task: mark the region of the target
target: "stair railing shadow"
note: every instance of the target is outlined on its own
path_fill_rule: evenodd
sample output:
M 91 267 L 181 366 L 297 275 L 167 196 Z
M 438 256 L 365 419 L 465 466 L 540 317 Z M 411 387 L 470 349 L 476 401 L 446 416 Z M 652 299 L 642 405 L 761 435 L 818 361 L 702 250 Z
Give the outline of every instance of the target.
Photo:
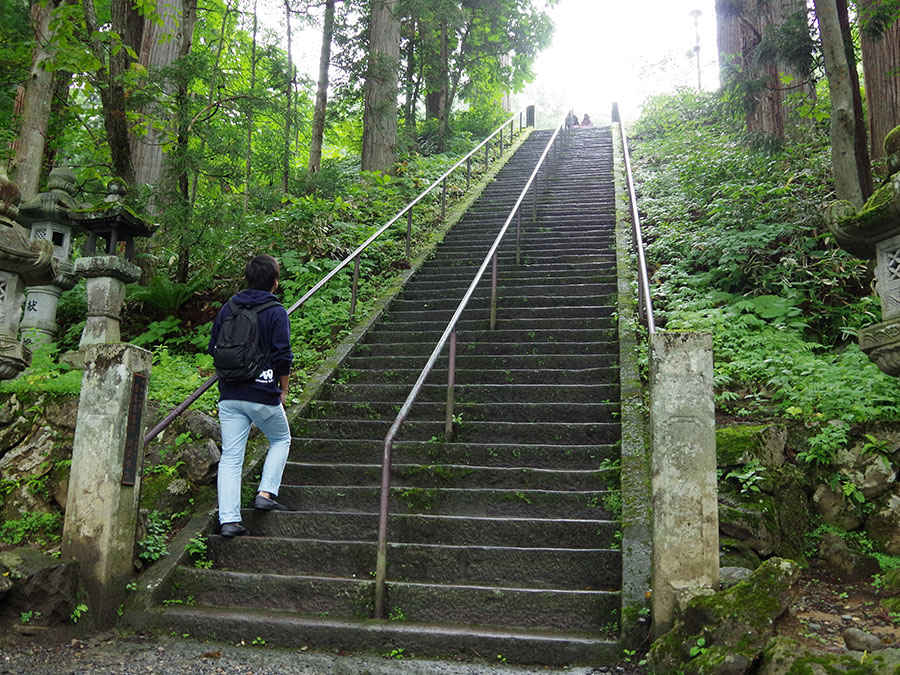
M 384 618 L 384 607 L 387 561 L 387 532 L 389 513 L 390 479 L 393 443 L 422 388 L 445 346 L 449 341 L 449 367 L 444 440 L 449 442 L 452 436 L 456 349 L 456 326 L 476 288 L 481 281 L 487 268 L 491 263 L 492 273 L 490 311 L 490 328 L 494 329 L 496 321 L 498 249 L 514 218 L 516 219 L 516 264 L 519 264 L 519 254 L 521 235 L 521 209 L 530 190 L 532 194 L 532 222 L 536 221 L 537 197 L 541 169 L 545 167 L 543 189 L 547 188 L 550 174 L 558 160 L 560 144 L 567 141 L 570 133 L 563 118 L 556 127 L 541 154 L 531 174 L 458 306 L 385 437 L 380 496 L 374 603 L 374 619 Z
M 288 316 L 301 307 L 338 274 L 353 263 L 353 274 L 350 313 L 351 321 L 355 314 L 358 290 L 360 262 L 362 254 L 366 249 L 404 216 L 406 216 L 406 257 L 410 257 L 410 244 L 412 225 L 413 207 L 420 202 L 440 185 L 441 189 L 441 222 L 446 218 L 446 208 L 447 186 L 449 178 L 456 170 L 465 165 L 466 169 L 466 192 L 471 188 L 472 161 L 483 149 L 485 172 L 489 166 L 491 145 L 496 141 L 499 145 L 499 157 L 503 156 L 505 142 L 512 143 L 515 136 L 521 134 L 524 127 L 523 114 L 531 126 L 534 118 L 533 106 L 527 106 L 512 115 L 501 124 L 486 138 L 418 195 L 360 245 L 333 269 L 287 309 Z M 162 432 L 217 382 L 218 376 L 214 374 L 198 388 L 144 436 L 142 443 L 146 446 Z M 509 141 L 504 137 L 509 126 Z M 516 124 L 518 120 L 518 133 L 516 133 Z

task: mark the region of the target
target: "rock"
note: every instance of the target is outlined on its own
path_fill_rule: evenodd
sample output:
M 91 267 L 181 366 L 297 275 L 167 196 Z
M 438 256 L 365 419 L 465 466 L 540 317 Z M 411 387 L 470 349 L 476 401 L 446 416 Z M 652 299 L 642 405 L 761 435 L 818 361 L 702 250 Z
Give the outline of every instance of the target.
M 878 511 L 870 516 L 866 522 L 866 531 L 870 538 L 882 547 L 885 552 L 894 556 L 900 555 L 900 496 L 896 487 Z
M 763 459 L 763 455 L 768 460 L 777 461 L 778 449 L 778 434 L 775 427 L 764 425 L 733 425 L 716 428 L 716 447 L 717 465 L 722 466 L 733 466 L 745 464 L 754 459 L 759 459 L 764 466 L 769 466 Z M 781 448 L 781 462 L 783 462 L 784 441 L 782 439 Z
M 727 590 L 708 596 L 698 596 L 690 602 L 673 629 L 653 643 L 648 655 L 655 673 L 669 673 L 739 674 L 749 672 L 773 636 L 775 620 L 788 609 L 796 593 L 800 576 L 800 567 L 795 562 L 773 557 L 764 563 L 745 580 Z M 700 638 L 705 641 L 701 651 L 691 657 L 691 649 L 697 646 Z
M 7 423 L 0 427 L 0 456 L 3 456 L 22 442 L 32 430 L 33 425 L 31 421 L 20 415 L 12 419 Z
M 5 479 L 20 481 L 35 475 L 44 475 L 50 471 L 51 465 L 43 466 L 51 459 L 57 434 L 48 426 L 41 426 L 30 437 L 0 458 L 0 473 Z
M 21 613 L 26 611 L 39 612 L 43 620 L 50 623 L 67 621 L 74 606 L 79 593 L 78 570 L 79 562 L 72 560 L 55 559 L 31 548 L 19 548 L 0 553 L 0 569 L 7 573 L 13 584 L 5 597 L 0 614 L 6 617 L 18 619 Z
M 816 488 L 812 498 L 812 505 L 814 512 L 820 515 L 823 523 L 850 531 L 860 528 L 863 522 L 863 518 L 859 511 L 852 506 L 844 497 L 840 491 L 831 489 L 828 485 L 822 484 Z
M 771 641 L 764 653 L 757 675 L 785 675 L 797 673 L 804 673 L 820 675 L 832 675 L 838 673 L 847 673 L 873 675 L 893 675 L 900 664 L 900 649 L 883 649 L 875 654 L 855 651 L 844 653 L 834 653 L 806 647 L 800 643 L 785 637 L 777 637 Z
M 719 580 L 720 589 L 724 590 L 730 588 L 738 583 L 747 579 L 751 575 L 753 570 L 745 567 L 720 567 Z
M 47 422 L 57 427 L 74 432 L 77 417 L 78 407 L 78 397 L 72 397 L 58 398 L 51 399 L 47 404 L 44 410 L 44 416 Z
M 845 644 L 848 650 L 852 651 L 871 652 L 880 650 L 886 648 L 886 646 L 879 637 L 855 627 L 852 627 L 845 630 L 843 634 Z
M 723 536 L 736 539 L 746 544 L 762 557 L 773 554 L 780 542 L 780 533 L 773 500 L 770 496 L 759 493 L 752 493 L 751 497 L 742 499 L 734 495 L 719 495 L 719 529 Z
M 804 560 L 806 555 L 805 546 L 806 534 L 814 528 L 808 495 L 811 487 L 811 482 L 807 473 L 795 465 L 785 463 L 781 468 L 768 470 L 768 482 L 771 487 L 771 493 L 774 503 L 780 535 L 775 554 L 779 557 L 800 561 Z
M 221 454 L 215 441 L 209 439 L 201 442 L 186 443 L 178 446 L 169 452 L 166 460 L 173 466 L 179 463 L 183 463 L 183 474 L 191 481 L 197 483 L 210 484 L 214 481 L 217 474 L 217 467 Z
M 842 581 L 849 583 L 855 583 L 867 579 L 881 570 L 878 560 L 873 556 L 852 549 L 839 535 L 830 532 L 823 535 L 819 545 L 818 556 L 821 561 L 825 563 L 826 568 Z
M 897 476 L 897 470 L 892 466 L 889 458 L 878 452 L 864 452 L 862 447 L 866 444 L 861 442 L 849 449 L 845 448 L 838 451 L 835 456 L 833 464 L 840 474 L 853 483 L 866 499 L 870 500 L 889 491 L 896 482 Z
M 761 563 L 761 558 L 748 545 L 735 539 L 720 536 L 720 550 L 719 563 L 721 567 L 744 567 L 752 570 L 757 568 Z

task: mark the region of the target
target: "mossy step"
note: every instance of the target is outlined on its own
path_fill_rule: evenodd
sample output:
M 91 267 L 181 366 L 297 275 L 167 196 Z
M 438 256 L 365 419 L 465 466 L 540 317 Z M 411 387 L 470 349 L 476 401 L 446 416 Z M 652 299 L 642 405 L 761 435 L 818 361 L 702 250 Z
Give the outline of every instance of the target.
M 393 463 L 392 468 L 392 485 L 421 488 L 435 487 L 527 489 L 552 490 L 588 490 L 603 489 L 615 483 L 616 477 L 611 470 L 565 469 L 553 469 L 522 467 L 498 467 L 456 464 L 407 464 Z M 365 486 L 379 485 L 383 468 L 380 463 L 323 463 L 291 461 L 286 464 L 281 485 L 310 484 L 338 486 L 344 485 Z
M 472 654 L 501 655 L 510 663 L 552 665 L 613 663 L 621 659 L 622 647 L 615 634 L 592 632 L 534 631 L 465 625 L 414 623 L 403 621 L 371 620 L 340 620 L 332 617 L 248 609 L 227 610 L 193 606 L 172 606 L 153 618 L 157 628 L 166 633 L 187 634 L 200 639 L 234 642 L 246 641 L 249 635 L 265 635 L 266 646 L 290 648 L 310 647 L 324 649 L 375 651 L 386 655 L 407 655 L 471 659 Z
M 599 548 L 526 548 L 491 546 L 460 546 L 389 543 L 387 577 L 392 580 L 437 583 L 450 581 L 467 584 L 517 584 L 532 588 L 617 589 L 621 583 L 621 555 L 619 551 Z M 265 574 L 277 569 L 279 574 L 342 577 L 369 579 L 375 568 L 377 547 L 376 542 L 311 540 L 264 537 L 246 537 L 229 540 L 213 534 L 208 540 L 208 558 L 217 570 Z
M 390 511 L 394 513 L 423 513 L 477 517 L 532 518 L 613 520 L 614 516 L 604 505 L 604 500 L 614 493 L 606 490 L 551 490 L 472 488 L 421 488 L 397 486 L 391 488 Z M 291 510 L 347 512 L 377 512 L 380 496 L 380 486 L 348 486 L 282 485 L 277 500 Z
M 518 384 L 522 385 L 541 384 L 589 384 L 618 383 L 618 369 L 600 367 L 583 369 L 546 369 L 541 371 L 508 369 L 496 370 L 476 370 L 456 369 L 456 383 L 461 385 L 480 384 Z M 337 382 L 413 384 L 421 374 L 421 369 L 394 369 L 389 371 L 375 370 L 343 370 L 336 375 Z M 447 382 L 447 369 L 433 369 L 429 377 L 430 382 Z
M 498 288 L 498 296 L 509 298 L 518 296 L 537 297 L 550 295 L 561 298 L 578 297 L 589 297 L 612 296 L 617 290 L 615 280 L 611 279 L 605 283 L 558 284 L 551 285 L 539 280 L 534 283 L 523 283 L 513 286 L 505 285 Z M 453 290 L 440 283 L 432 283 L 406 287 L 393 302 L 440 299 L 444 299 Z M 489 286 L 485 284 L 476 289 L 473 298 L 489 298 L 491 293 Z
M 562 312 L 563 316 L 536 316 L 541 312 L 514 316 L 516 310 L 506 310 L 498 309 L 495 330 L 520 330 L 522 334 L 543 329 L 568 330 L 600 330 L 614 328 L 615 323 L 611 315 L 611 308 L 593 308 L 590 316 L 576 317 L 565 316 L 566 312 Z M 404 313 L 410 316 L 397 316 L 392 313 L 383 320 L 381 326 L 387 330 L 406 330 L 413 329 L 425 331 L 432 330 L 445 331 L 449 320 L 433 320 L 429 318 L 416 317 L 416 313 Z M 458 331 L 489 330 L 489 315 L 485 310 L 483 318 L 463 318 L 456 323 Z M 466 316 L 474 314 L 468 311 Z
M 619 402 L 619 385 L 615 384 L 550 384 L 515 385 L 507 384 L 457 385 L 454 390 L 458 401 L 510 403 L 590 403 Z M 318 394 L 324 399 L 330 400 L 379 402 L 398 404 L 404 402 L 410 390 L 407 385 L 377 384 L 332 384 L 326 385 Z M 447 384 L 424 384 L 413 410 L 422 402 L 446 402 Z
M 620 430 L 618 422 L 520 422 L 467 420 L 464 415 L 454 426 L 452 440 L 459 442 L 525 443 L 573 444 L 612 443 L 618 440 Z M 327 419 L 296 418 L 290 422 L 293 435 L 319 438 L 380 440 L 386 436 L 393 420 L 380 420 L 331 418 Z M 409 420 L 402 426 L 399 437 L 405 440 L 427 441 L 444 435 L 444 420 L 431 421 Z
M 617 336 L 617 328 L 611 320 L 606 327 L 597 329 L 573 329 L 561 328 L 555 325 L 534 326 L 521 330 L 506 330 L 498 327 L 493 330 L 468 327 L 460 328 L 457 332 L 457 345 L 477 344 L 483 342 L 514 344 L 521 344 L 556 342 L 563 344 L 589 342 L 597 343 L 614 341 Z M 395 326 L 379 324 L 368 332 L 360 344 L 415 342 L 431 344 L 432 350 L 445 327 L 425 330 L 418 326 Z
M 616 299 L 609 293 L 586 293 L 582 295 L 557 295 L 546 293 L 536 294 L 516 292 L 510 293 L 497 291 L 497 306 L 504 308 L 524 308 L 535 309 L 552 307 L 556 308 L 610 306 L 616 304 Z M 394 313 L 400 311 L 430 312 L 439 311 L 448 311 L 450 317 L 458 306 L 463 295 L 462 291 L 458 296 L 447 292 L 444 297 L 432 298 L 415 298 L 399 297 L 391 303 L 390 311 Z M 485 309 L 490 307 L 491 299 L 489 289 L 471 297 L 467 307 Z
M 571 369 L 576 370 L 599 367 L 608 368 L 617 366 L 619 357 L 617 353 L 595 354 L 535 354 L 531 353 L 499 355 L 495 354 L 479 355 L 458 344 L 456 352 L 456 368 L 464 370 L 496 370 L 505 369 L 520 370 L 527 369 L 540 370 L 545 368 L 555 370 Z M 417 355 L 413 356 L 389 355 L 377 356 L 364 354 L 347 357 L 341 367 L 352 370 L 377 369 L 388 371 L 398 369 L 422 369 L 426 364 L 429 355 Z M 434 366 L 440 369 L 446 369 L 449 357 L 446 353 L 438 358 Z
M 508 356 L 520 354 L 539 355 L 605 355 L 618 353 L 619 344 L 617 340 L 611 340 L 588 342 L 564 342 L 554 341 L 538 342 L 534 340 L 523 341 L 517 340 L 504 342 L 485 340 L 463 342 L 457 339 L 457 351 L 470 356 Z M 358 343 L 351 353 L 354 357 L 371 356 L 383 357 L 394 354 L 405 356 L 430 356 L 435 346 L 435 341 L 423 341 L 419 342 L 398 342 Z
M 597 518 L 585 519 L 525 517 L 479 517 L 436 514 L 417 514 L 391 513 L 389 523 L 389 540 L 393 543 L 436 543 L 465 546 L 546 547 L 550 543 L 559 543 L 568 548 L 607 548 L 617 535 L 620 524 L 613 520 Z M 251 509 L 242 509 L 242 523 L 251 530 L 253 537 L 299 538 L 327 540 L 376 542 L 378 529 L 377 510 L 355 512 L 316 511 L 262 512 Z
M 481 466 L 525 466 L 537 468 L 558 468 L 595 469 L 606 459 L 613 460 L 619 455 L 618 443 L 602 444 L 596 443 L 583 445 L 478 443 L 411 441 L 401 439 L 395 442 L 393 448 L 393 461 L 400 463 L 421 464 L 444 464 L 463 463 Z M 383 439 L 373 440 L 320 438 L 293 438 L 290 454 L 291 459 L 298 461 L 331 462 L 381 462 L 383 455 Z
M 508 422 L 618 422 L 619 406 L 617 402 L 600 403 L 548 402 L 507 403 L 489 402 L 481 403 L 462 398 L 461 392 L 456 392 L 457 399 L 454 405 L 454 414 L 469 422 L 499 421 Z M 364 400 L 332 400 L 317 400 L 315 404 L 308 406 L 304 414 L 308 418 L 341 419 L 357 419 L 361 418 L 394 421 L 400 409 L 400 402 L 395 403 Z M 444 421 L 446 417 L 446 403 L 417 401 L 411 412 L 410 421 Z

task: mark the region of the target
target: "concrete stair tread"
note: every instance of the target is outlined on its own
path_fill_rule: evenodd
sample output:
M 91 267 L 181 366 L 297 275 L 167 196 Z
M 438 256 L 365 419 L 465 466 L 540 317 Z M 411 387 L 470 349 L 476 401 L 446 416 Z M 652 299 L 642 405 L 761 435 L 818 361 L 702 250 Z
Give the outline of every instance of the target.
M 515 663 L 541 663 L 555 665 L 575 663 L 593 664 L 614 660 L 621 655 L 621 644 L 616 636 L 584 631 L 556 631 L 453 624 L 433 622 L 411 622 L 365 619 L 345 619 L 249 609 L 223 610 L 218 608 L 171 606 L 158 614 L 157 625 L 167 631 L 173 629 L 178 633 L 187 632 L 194 637 L 241 640 L 252 634 L 265 633 L 267 644 L 277 647 L 301 647 L 312 646 L 343 649 L 382 650 L 387 654 L 399 647 L 414 655 L 447 656 L 455 652 L 471 659 L 473 653 L 486 655 L 500 654 Z

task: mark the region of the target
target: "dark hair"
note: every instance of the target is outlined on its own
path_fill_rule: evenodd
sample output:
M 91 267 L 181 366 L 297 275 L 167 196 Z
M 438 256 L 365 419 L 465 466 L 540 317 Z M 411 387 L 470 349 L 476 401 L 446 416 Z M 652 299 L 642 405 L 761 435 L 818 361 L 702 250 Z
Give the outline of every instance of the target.
M 249 289 L 263 290 L 268 291 L 272 289 L 275 283 L 280 277 L 280 267 L 278 261 L 272 256 L 267 254 L 263 254 L 255 257 L 248 263 L 245 269 L 245 276 Z

